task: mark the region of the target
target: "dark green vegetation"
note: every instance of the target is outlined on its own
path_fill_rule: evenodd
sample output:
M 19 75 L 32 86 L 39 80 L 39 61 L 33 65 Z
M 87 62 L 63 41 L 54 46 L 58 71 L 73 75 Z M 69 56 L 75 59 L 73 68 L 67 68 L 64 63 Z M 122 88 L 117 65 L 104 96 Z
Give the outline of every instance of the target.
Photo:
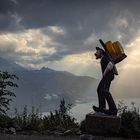
M 19 113 L 16 108 L 15 111 L 15 115 L 14 117 L 10 117 L 4 114 L 1 114 L 0 117 L 0 126 L 5 127 L 14 127 L 19 130 L 20 133 L 25 132 L 25 134 L 32 134 L 36 133 L 41 134 L 48 134 L 63 133 L 69 130 L 71 134 L 74 134 L 79 131 L 79 126 L 75 119 L 76 118 L 71 117 L 69 114 L 70 105 L 69 104 L 66 108 L 65 101 L 63 100 L 61 100 L 60 105 L 58 110 L 55 110 L 55 112 L 51 112 L 51 110 L 47 116 L 43 116 L 40 114 L 38 108 L 36 111 L 33 106 L 31 112 L 28 112 L 28 109 L 26 105 L 23 110 L 23 111 Z
M 16 76 L 16 75 L 8 73 L 9 72 L 4 72 L 0 71 L 0 114 L 4 113 L 5 114 L 8 109 L 9 111 L 9 105 L 10 101 L 12 101 L 11 97 L 15 97 L 16 96 L 10 89 L 9 91 L 9 87 L 18 87 L 18 85 L 12 81 L 19 78 Z
M 50 134 L 59 133 L 63 133 L 68 130 L 72 133 L 70 134 L 74 134 L 79 131 L 79 127 L 78 123 L 74 122 L 76 121 L 75 118 L 71 117 L 69 114 L 69 110 L 71 107 L 71 105 L 66 106 L 64 100 L 61 100 L 60 105 L 58 110 L 56 110 L 53 112 L 52 113 L 51 110 L 47 116 L 43 116 L 40 114 L 38 108 L 36 111 L 33 106 L 31 112 L 28 112 L 28 109 L 26 105 L 23 110 L 23 111 L 19 113 L 16 108 L 14 117 L 10 117 L 6 115 L 2 114 L 0 116 L 0 126 L 5 127 L 9 127 L 11 126 L 16 128 L 20 130 L 21 131 L 26 131 L 26 134 L 28 134 L 27 130 L 32 132 L 30 133 L 34 132 L 42 134 Z
M 50 132 L 65 132 L 67 130 L 72 130 L 70 131 L 74 132 L 78 131 L 78 123 L 76 123 L 74 118 L 69 115 L 69 113 L 70 105 L 66 106 L 64 100 L 61 100 L 60 105 L 58 110 L 56 110 L 53 112 L 50 111 L 48 115 L 46 116 L 41 116 L 41 114 L 39 114 L 39 110 L 37 110 L 35 111 L 34 107 L 32 107 L 32 111 L 29 113 L 28 114 L 27 106 L 25 106 L 23 112 L 19 114 L 17 110 L 15 110 L 15 117 L 13 119 L 14 124 L 21 128 L 23 130 L 34 130 L 43 133 L 47 131 Z
M 140 138 L 140 119 L 139 108 L 137 108 L 135 107 L 135 103 L 133 102 L 132 101 L 130 109 L 128 106 L 127 106 L 122 102 L 121 101 L 118 107 L 119 111 L 119 115 L 121 116 L 121 122 L 122 120 L 121 124 L 122 123 L 119 135 L 123 137 L 131 138 L 135 137 L 136 138 Z

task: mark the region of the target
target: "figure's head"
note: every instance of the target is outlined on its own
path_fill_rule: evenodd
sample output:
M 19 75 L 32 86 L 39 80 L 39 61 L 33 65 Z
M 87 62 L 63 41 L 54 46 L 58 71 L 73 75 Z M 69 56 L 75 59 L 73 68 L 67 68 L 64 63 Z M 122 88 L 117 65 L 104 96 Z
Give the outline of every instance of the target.
M 96 47 L 96 51 L 94 55 L 95 55 L 96 59 L 100 59 L 105 53 L 104 50 L 98 47 Z

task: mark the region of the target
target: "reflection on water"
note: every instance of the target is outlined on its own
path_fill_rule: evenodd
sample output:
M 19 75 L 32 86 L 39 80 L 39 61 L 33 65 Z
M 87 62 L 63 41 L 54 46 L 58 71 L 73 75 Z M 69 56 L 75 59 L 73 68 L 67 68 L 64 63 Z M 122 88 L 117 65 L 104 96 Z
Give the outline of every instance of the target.
M 93 112 L 92 106 L 95 105 L 99 106 L 98 105 L 97 100 L 92 102 L 86 103 L 84 103 L 78 104 L 71 109 L 71 115 L 76 118 L 78 122 L 81 122 L 84 118 L 85 120 L 85 115 L 91 112 Z M 134 102 L 136 107 L 138 107 L 139 109 L 140 105 L 140 98 L 135 98 L 137 99 L 118 99 L 114 102 L 116 102 L 116 105 L 118 105 L 119 101 L 123 101 L 123 103 L 124 103 L 129 107 L 130 107 L 132 102 Z

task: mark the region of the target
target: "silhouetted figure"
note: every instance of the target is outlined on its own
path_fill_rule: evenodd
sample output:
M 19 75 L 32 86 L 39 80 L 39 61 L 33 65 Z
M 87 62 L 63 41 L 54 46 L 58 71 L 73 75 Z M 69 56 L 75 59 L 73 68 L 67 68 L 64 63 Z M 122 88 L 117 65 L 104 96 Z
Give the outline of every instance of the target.
M 99 107 L 93 106 L 94 111 L 96 112 L 100 112 L 104 113 L 108 115 L 117 115 L 117 109 L 114 101 L 109 91 L 111 82 L 114 78 L 114 72 L 113 70 L 114 66 L 106 54 L 104 50 L 98 47 L 96 47 L 96 54 L 95 52 L 96 59 L 101 59 L 100 64 L 101 62 L 102 75 L 103 75 L 101 80 L 98 86 L 97 91 L 98 95 Z M 106 101 L 107 101 L 109 108 L 110 109 L 106 109 Z

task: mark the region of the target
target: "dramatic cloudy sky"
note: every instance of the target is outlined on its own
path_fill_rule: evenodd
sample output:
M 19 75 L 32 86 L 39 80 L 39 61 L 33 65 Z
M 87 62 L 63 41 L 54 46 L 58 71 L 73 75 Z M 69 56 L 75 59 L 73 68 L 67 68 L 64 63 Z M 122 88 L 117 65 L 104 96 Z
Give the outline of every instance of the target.
M 59 70 L 66 70 L 79 75 L 88 75 L 97 78 L 101 78 L 99 62 L 95 60 L 93 54 L 95 50 L 95 46 L 100 46 L 98 39 L 100 38 L 106 41 L 110 40 L 114 41 L 119 40 L 123 44 L 125 51 L 128 56 L 125 61 L 117 65 L 119 73 L 119 75 L 113 83 L 113 91 L 115 88 L 115 96 L 126 96 L 139 97 L 139 91 L 140 87 L 139 85 L 140 73 L 139 75 L 140 67 L 140 18 L 140 0 L 0 0 L 0 56 L 12 60 L 21 65 L 29 69 L 38 69 L 44 66 Z

